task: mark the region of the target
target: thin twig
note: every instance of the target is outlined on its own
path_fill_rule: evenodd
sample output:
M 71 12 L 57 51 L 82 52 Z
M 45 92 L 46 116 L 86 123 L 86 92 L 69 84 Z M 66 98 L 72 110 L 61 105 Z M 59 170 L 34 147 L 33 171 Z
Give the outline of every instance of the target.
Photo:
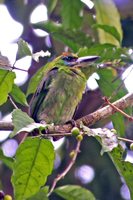
M 16 110 L 17 109 L 19 108 L 17 106 L 10 95 L 8 95 L 8 98 Z
M 133 143 L 133 140 L 128 139 L 126 138 L 118 137 L 118 141 L 119 140 L 126 142 Z
M 57 176 L 54 180 L 52 185 L 48 194 L 48 196 L 50 196 L 56 186 L 57 182 L 61 180 L 61 179 L 65 177 L 65 176 L 70 170 L 74 164 L 76 160 L 77 156 L 80 151 L 80 149 L 81 141 L 77 141 L 77 143 L 76 147 L 74 151 L 74 154 L 69 164 L 66 168 L 61 174 L 57 175 Z
M 102 98 L 104 99 L 104 101 L 114 109 L 119 112 L 131 121 L 133 121 L 133 117 L 127 114 L 116 106 L 111 103 L 107 98 L 107 97 Z
M 27 72 L 29 71 L 21 68 L 18 68 L 14 66 L 12 67 L 13 71 L 14 69 L 16 70 L 25 71 L 23 72 Z
M 45 134 L 41 134 L 41 136 L 45 138 L 46 136 L 46 138 L 50 137 L 59 136 L 64 136 L 62 137 L 67 136 L 71 136 L 72 135 L 71 131 L 70 133 L 51 133 Z M 40 137 L 40 135 L 37 136 Z
M 23 69 L 15 67 L 16 61 L 16 59 L 12 67 L 12 71 L 14 69 L 26 72 L 28 72 L 28 70 Z

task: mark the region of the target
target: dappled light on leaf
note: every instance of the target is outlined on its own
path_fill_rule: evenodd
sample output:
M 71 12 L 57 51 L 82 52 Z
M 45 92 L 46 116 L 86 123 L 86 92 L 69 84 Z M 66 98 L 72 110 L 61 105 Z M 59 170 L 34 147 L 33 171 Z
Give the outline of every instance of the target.
M 101 128 L 94 129 L 90 129 L 87 127 L 83 126 L 83 129 L 88 136 L 92 136 L 96 138 L 98 137 L 98 140 L 99 138 L 102 146 L 101 154 L 103 154 L 105 152 L 109 152 L 111 151 L 118 146 L 118 141 L 116 133 L 113 132 L 115 131 L 112 131 L 106 128 L 101 129 Z

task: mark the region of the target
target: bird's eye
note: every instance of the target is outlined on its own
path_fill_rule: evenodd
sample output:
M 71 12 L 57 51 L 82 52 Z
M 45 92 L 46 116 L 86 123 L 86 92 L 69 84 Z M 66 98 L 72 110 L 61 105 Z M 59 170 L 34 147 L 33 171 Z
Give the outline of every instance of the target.
M 77 57 L 71 56 L 66 56 L 61 59 L 68 62 L 73 62 L 77 60 Z

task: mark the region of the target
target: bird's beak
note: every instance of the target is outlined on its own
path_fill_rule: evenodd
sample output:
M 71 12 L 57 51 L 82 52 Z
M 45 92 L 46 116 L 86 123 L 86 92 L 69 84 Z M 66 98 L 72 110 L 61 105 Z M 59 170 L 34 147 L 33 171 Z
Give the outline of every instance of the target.
M 99 56 L 85 56 L 83 57 L 79 57 L 76 61 L 77 64 L 87 63 L 91 63 L 97 61 L 95 60 L 99 59 Z
M 94 62 L 98 59 L 99 59 L 99 56 L 86 56 L 82 57 L 76 58 L 78 59 L 73 62 L 69 63 L 69 65 L 75 67 L 80 67 L 78 68 L 84 67 L 88 65 L 93 63 Z

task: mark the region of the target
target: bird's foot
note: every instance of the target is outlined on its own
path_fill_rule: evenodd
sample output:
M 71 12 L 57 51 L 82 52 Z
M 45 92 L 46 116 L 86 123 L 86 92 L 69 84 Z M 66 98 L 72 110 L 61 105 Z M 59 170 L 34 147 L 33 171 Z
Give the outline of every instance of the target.
M 41 124 L 46 125 L 44 129 L 41 130 L 41 134 L 45 135 L 49 134 L 49 132 L 46 121 L 45 122 L 44 120 L 40 122 Z
M 72 127 L 77 127 L 76 121 L 73 119 L 70 120 L 65 123 L 67 124 L 71 124 Z

